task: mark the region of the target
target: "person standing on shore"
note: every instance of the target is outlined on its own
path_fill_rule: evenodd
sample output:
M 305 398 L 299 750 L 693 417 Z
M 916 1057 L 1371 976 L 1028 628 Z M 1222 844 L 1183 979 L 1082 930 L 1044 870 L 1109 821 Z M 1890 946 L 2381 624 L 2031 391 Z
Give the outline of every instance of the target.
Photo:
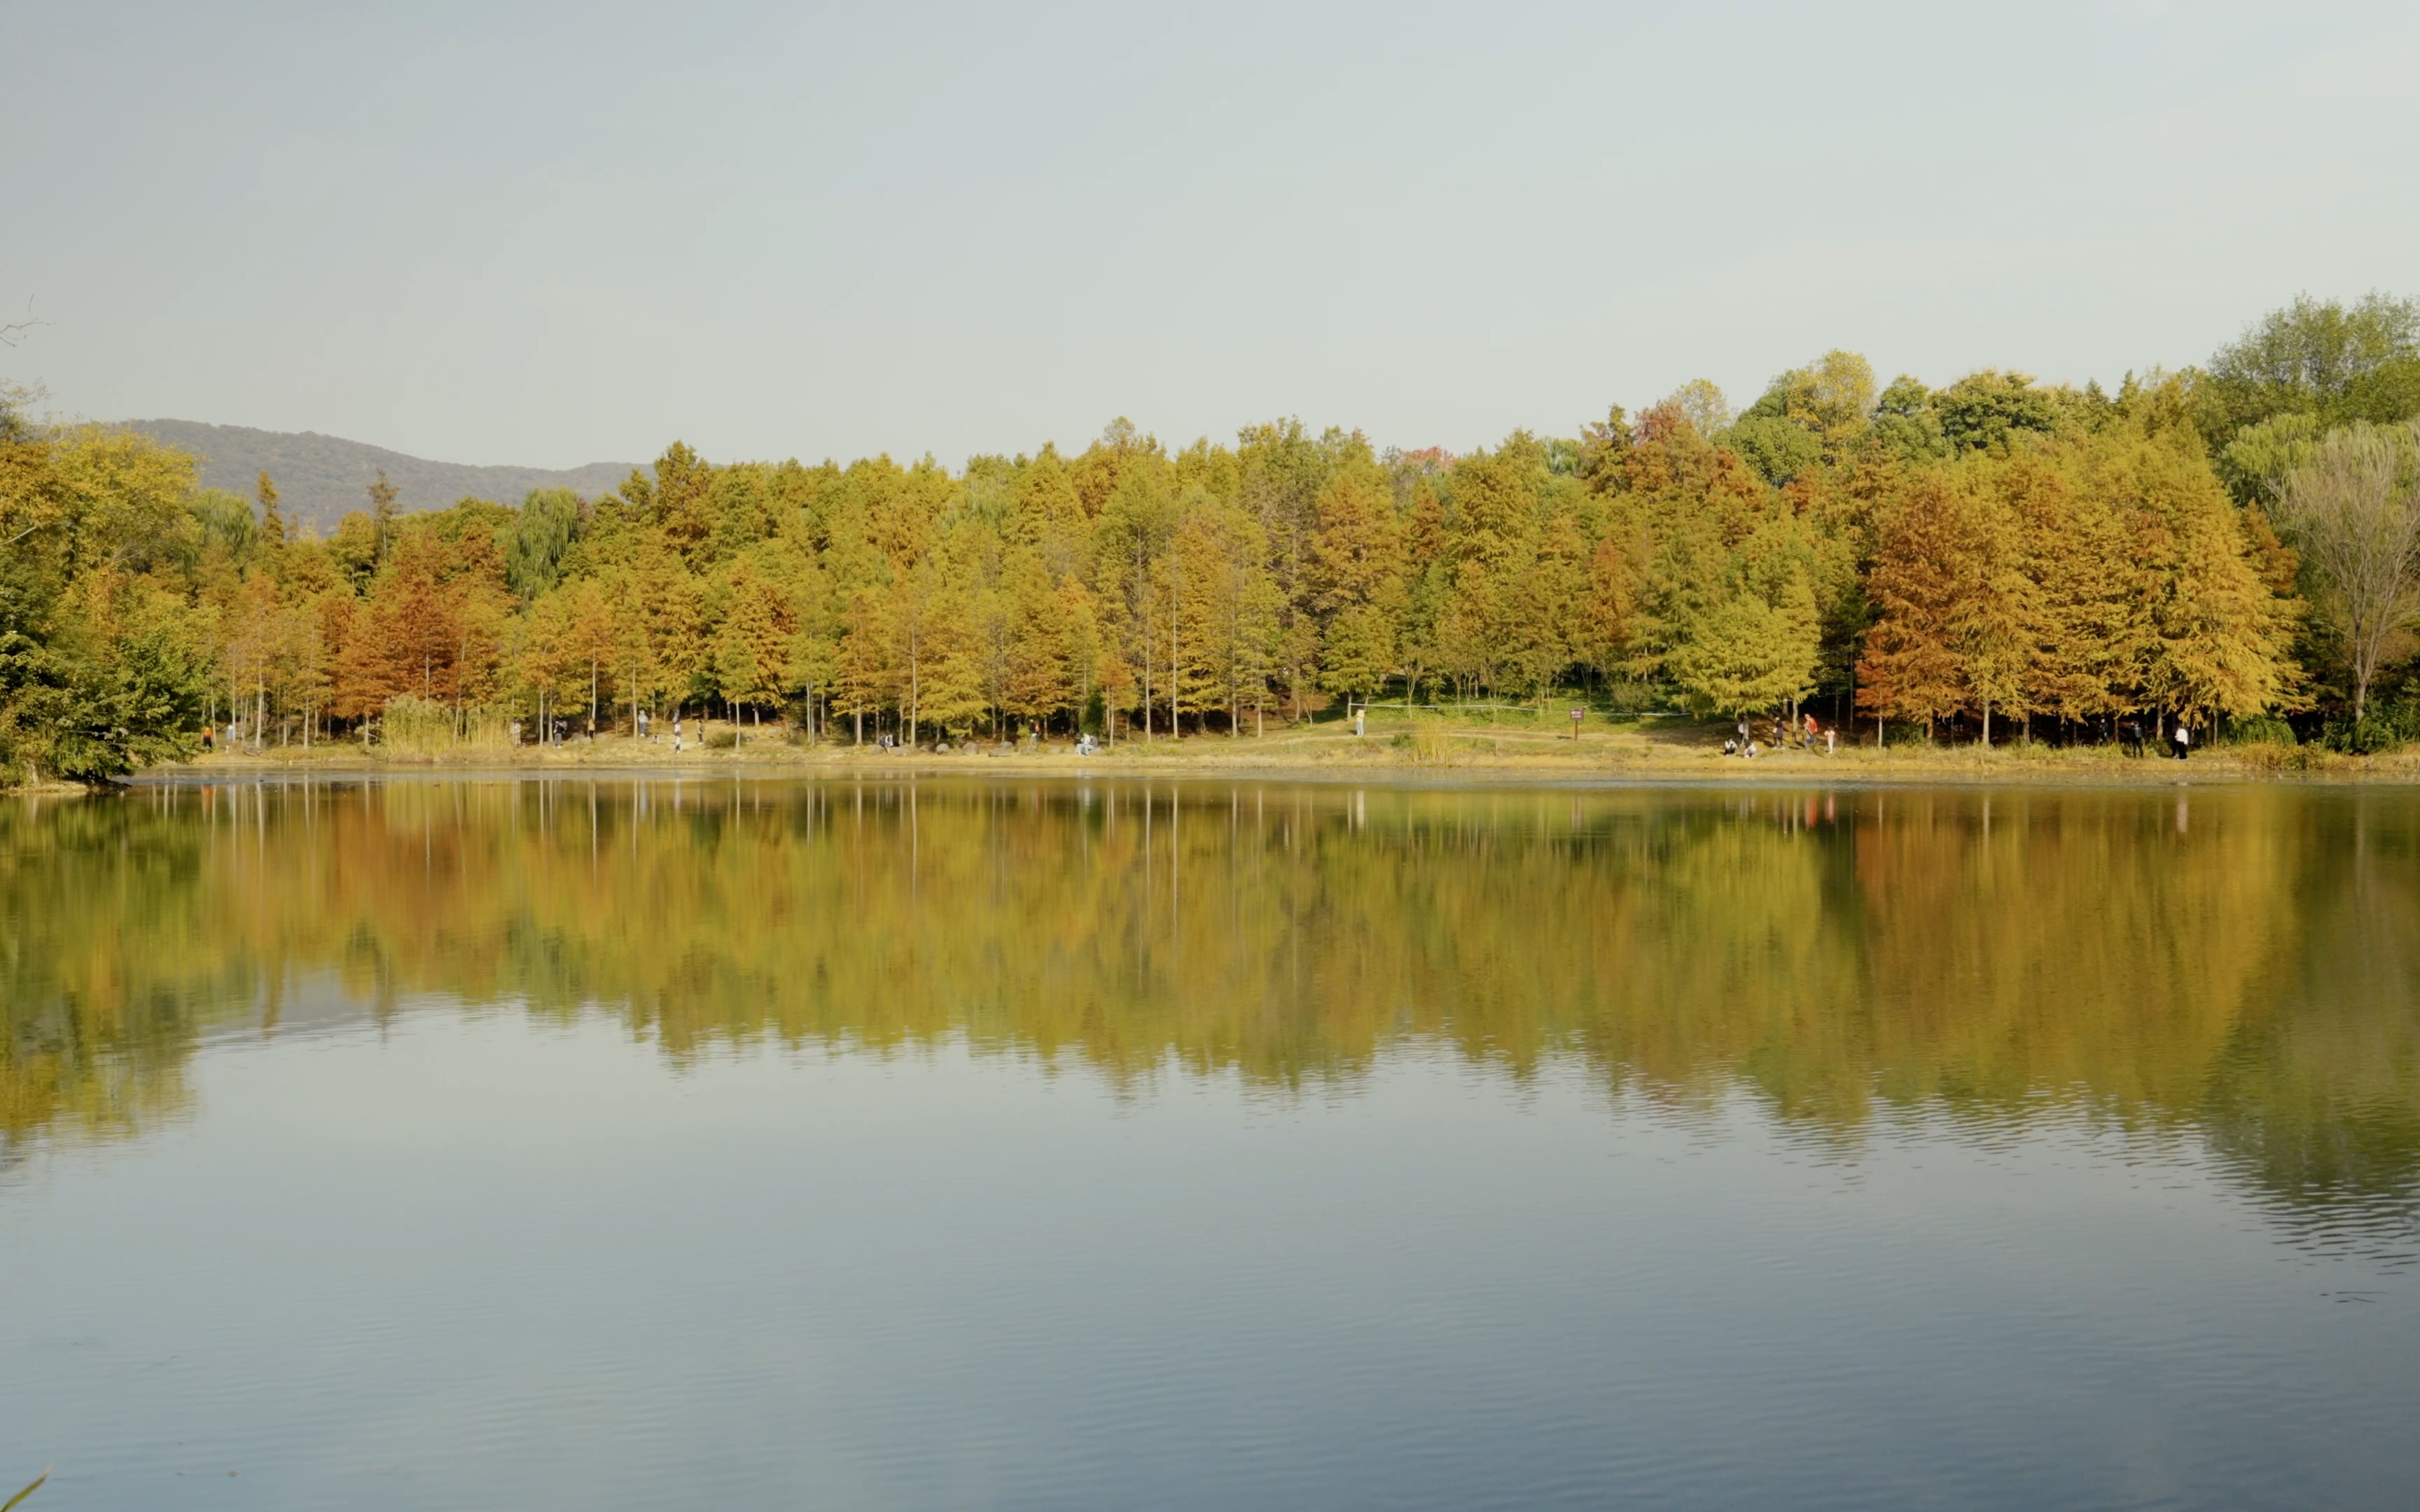
M 2174 748 L 2176 759 L 2182 761 L 2188 758 L 2191 738 L 2188 726 L 2180 718 L 2176 728 L 2174 737 Z

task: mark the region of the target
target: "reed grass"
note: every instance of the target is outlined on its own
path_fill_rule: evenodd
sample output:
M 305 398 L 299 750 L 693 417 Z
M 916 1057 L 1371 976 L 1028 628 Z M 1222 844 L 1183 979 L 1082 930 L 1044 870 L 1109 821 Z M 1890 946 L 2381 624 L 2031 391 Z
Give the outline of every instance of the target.
M 405 693 L 388 701 L 379 725 L 378 741 L 391 758 L 435 759 L 473 750 L 507 751 L 513 745 L 506 711 L 477 706 L 459 710 L 442 702 Z

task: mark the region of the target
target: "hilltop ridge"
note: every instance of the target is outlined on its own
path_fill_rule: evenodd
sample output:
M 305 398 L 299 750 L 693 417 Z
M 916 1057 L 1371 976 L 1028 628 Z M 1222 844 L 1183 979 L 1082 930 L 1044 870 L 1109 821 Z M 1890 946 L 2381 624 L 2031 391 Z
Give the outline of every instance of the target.
M 308 523 L 324 535 L 349 512 L 367 506 L 366 490 L 381 468 L 398 491 L 397 507 L 404 512 L 442 508 L 468 495 L 515 504 L 535 488 L 566 487 L 590 496 L 612 491 L 633 471 L 634 464 L 600 462 L 566 470 L 457 464 L 424 459 L 371 444 L 311 432 L 290 433 L 170 419 L 123 421 L 123 426 L 202 457 L 202 484 L 249 498 L 260 471 L 269 471 L 279 490 L 281 507 L 290 520 Z

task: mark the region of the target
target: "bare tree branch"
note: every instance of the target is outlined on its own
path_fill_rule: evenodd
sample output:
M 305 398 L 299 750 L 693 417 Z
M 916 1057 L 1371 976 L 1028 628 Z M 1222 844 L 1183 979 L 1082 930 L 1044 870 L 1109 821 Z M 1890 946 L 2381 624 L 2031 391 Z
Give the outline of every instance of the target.
M 26 318 L 19 322 L 0 326 L 0 347 L 12 347 L 18 346 L 34 328 L 47 324 L 33 315 L 33 301 L 29 297 Z
M 2331 433 L 2315 445 L 2308 460 L 2284 476 L 2278 493 L 2279 517 L 2325 590 L 2319 605 L 2343 637 L 2354 677 L 2354 717 L 2365 715 L 2369 688 L 2395 633 L 2420 619 L 2420 479 L 2413 478 L 2414 447 L 2420 447 L 2420 428 L 2355 426 Z

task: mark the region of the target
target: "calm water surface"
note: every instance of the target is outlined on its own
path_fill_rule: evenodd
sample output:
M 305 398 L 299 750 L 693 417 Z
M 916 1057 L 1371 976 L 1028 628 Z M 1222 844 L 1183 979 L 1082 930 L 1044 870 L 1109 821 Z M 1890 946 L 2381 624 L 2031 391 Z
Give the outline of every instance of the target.
M 1224 783 L 423 781 L 361 786 L 160 787 L 111 801 L 0 805 L 0 1497 L 53 1461 L 58 1473 L 27 1507 L 1300 1506 L 2411 1506 L 2420 1487 L 2420 793 L 2391 789 L 2006 793 L 1441 790 Z

